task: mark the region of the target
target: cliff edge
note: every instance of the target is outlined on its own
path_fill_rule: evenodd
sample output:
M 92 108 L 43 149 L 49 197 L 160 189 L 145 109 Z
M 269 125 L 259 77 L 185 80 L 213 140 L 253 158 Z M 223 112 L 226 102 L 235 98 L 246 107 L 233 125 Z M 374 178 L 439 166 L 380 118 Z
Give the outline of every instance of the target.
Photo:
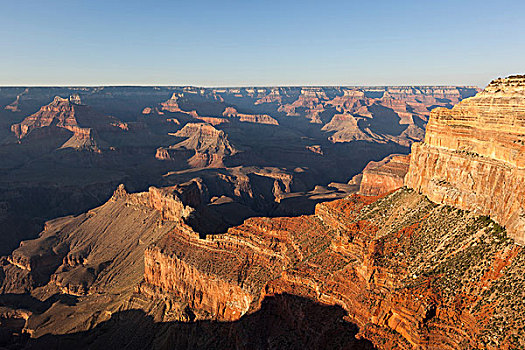
M 405 184 L 425 195 L 433 202 L 446 204 L 482 215 L 488 215 L 507 229 L 508 234 L 520 244 L 525 243 L 525 158 L 525 75 L 497 79 L 491 82 L 485 90 L 473 97 L 464 100 L 451 109 L 437 108 L 432 112 L 427 127 L 424 143 L 417 143 L 412 146 L 411 160 Z

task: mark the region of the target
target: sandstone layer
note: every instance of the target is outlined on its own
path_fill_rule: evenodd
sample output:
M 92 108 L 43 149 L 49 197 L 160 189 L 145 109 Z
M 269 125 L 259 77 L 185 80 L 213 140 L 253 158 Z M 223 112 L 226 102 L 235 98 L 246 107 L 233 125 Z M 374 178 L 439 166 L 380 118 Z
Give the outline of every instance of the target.
M 189 307 L 196 320 L 233 321 L 259 310 L 263 299 L 270 295 L 285 293 L 306 297 L 328 305 L 339 305 L 348 312 L 348 319 L 360 326 L 360 336 L 371 340 L 379 349 L 510 349 L 524 346 L 522 305 L 524 252 L 507 237 L 501 227 L 488 219 L 446 206 L 434 204 L 411 190 L 402 189 L 384 198 L 355 196 L 317 206 L 315 215 L 296 218 L 254 218 L 220 236 L 199 240 L 191 230 L 179 226 L 145 251 L 145 278 L 138 290 L 140 294 L 166 304 L 165 320 L 178 320 L 181 316 L 173 306 L 180 302 Z
M 404 185 L 404 179 L 406 174 L 407 174 L 410 162 L 410 155 L 391 155 L 378 162 L 370 162 L 365 168 L 362 173 L 362 177 L 360 181 L 360 186 L 359 193 L 368 196 L 376 196 L 383 195 L 398 189 Z
M 102 131 L 129 131 L 129 125 L 111 116 L 107 116 L 100 114 L 89 107 L 82 104 L 81 98 L 77 93 L 67 98 L 63 98 L 56 96 L 51 103 L 41 107 L 39 111 L 27 117 L 22 122 L 11 125 L 11 131 L 15 134 L 19 141 L 28 137 L 31 132 L 47 128 L 50 130 L 57 128 L 68 130 L 74 134 L 59 148 L 69 148 L 99 152 L 102 145 L 107 146 L 105 142 L 100 139 L 97 130 Z
M 270 116 L 265 114 L 253 114 L 239 113 L 236 108 L 232 107 L 228 107 L 223 111 L 223 116 L 233 118 L 238 118 L 242 122 L 248 122 L 260 124 L 279 125 L 278 121 Z
M 192 167 L 224 167 L 224 158 L 236 154 L 238 151 L 230 142 L 225 132 L 217 129 L 213 125 L 202 123 L 188 123 L 180 130 L 175 133 L 174 136 L 187 138 L 186 140 L 166 148 L 161 148 L 157 149 L 156 158 L 160 160 L 168 160 L 172 158 L 171 154 L 174 152 L 180 152 L 181 150 L 194 151 L 193 155 L 188 162 Z
M 32 130 L 36 128 L 40 128 L 54 125 L 65 128 L 69 130 L 75 127 L 78 127 L 78 123 L 75 116 L 75 105 L 66 99 L 56 96 L 51 103 L 43 107 L 36 113 L 24 119 L 21 123 L 12 125 L 11 131 L 20 139 L 24 137 Z
M 498 79 L 490 83 L 485 90 L 474 97 L 464 100 L 450 110 L 439 108 L 433 111 L 428 124 L 424 143 L 413 145 L 410 168 L 406 178 L 406 185 L 424 193 L 434 202 L 448 204 L 463 209 L 490 216 L 499 223 L 507 228 L 508 232 L 520 244 L 525 243 L 525 166 L 525 76 L 514 76 L 504 79 Z
M 29 292 L 36 298 L 45 300 L 58 291 L 64 295 L 78 296 L 74 303 L 57 302 L 40 312 L 17 309 L 28 314 L 24 329 L 35 337 L 50 333 L 61 334 L 87 330 L 109 320 L 116 311 L 139 309 L 149 314 L 166 329 L 182 322 L 218 322 L 242 320 L 257 314 L 269 296 L 284 294 L 296 295 L 327 305 L 339 305 L 346 313 L 345 319 L 360 326 L 359 336 L 370 340 L 380 349 L 519 349 L 525 346 L 523 309 L 525 301 L 525 252 L 507 237 L 503 229 L 488 218 L 443 205 L 437 205 L 410 189 L 401 189 L 383 198 L 354 195 L 344 199 L 317 205 L 315 215 L 277 218 L 252 218 L 223 234 L 201 238 L 184 220 L 188 211 L 186 203 L 199 204 L 189 183 L 187 188 L 153 189 L 143 193 L 127 194 L 121 186 L 109 202 L 81 216 L 59 219 L 49 223 L 39 239 L 25 242 L 6 260 L 2 260 L 2 291 L 12 293 Z M 120 331 L 118 323 L 105 329 Z

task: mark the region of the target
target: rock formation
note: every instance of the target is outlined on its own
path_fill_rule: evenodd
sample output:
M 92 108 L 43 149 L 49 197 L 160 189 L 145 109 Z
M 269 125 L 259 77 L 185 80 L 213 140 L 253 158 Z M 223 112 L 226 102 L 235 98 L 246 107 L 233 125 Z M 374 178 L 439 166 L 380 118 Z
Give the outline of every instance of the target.
M 322 145 L 312 145 L 310 146 L 306 146 L 306 149 L 312 152 L 320 155 L 324 155 L 324 152 L 321 146 Z
M 358 123 L 362 118 L 356 117 L 350 114 L 335 114 L 330 122 L 323 126 L 322 130 L 328 132 L 333 132 L 333 134 L 327 138 L 334 143 L 340 142 L 363 141 L 371 141 L 377 139 L 381 142 L 385 142 L 368 130 L 364 130 L 360 129 Z
M 186 184 L 159 189 L 151 186 L 147 192 L 128 194 L 121 184 L 115 192 L 111 199 L 103 206 L 76 217 L 65 217 L 47 222 L 44 230 L 38 239 L 23 242 L 7 259 L 10 265 L 5 266 L 2 292 L 17 292 L 31 290 L 49 282 L 64 293 L 75 295 L 86 295 L 94 293 L 101 288 L 106 288 L 107 274 L 114 275 L 122 272 L 127 276 L 134 274 L 130 271 L 125 271 L 127 263 L 138 264 L 143 251 L 147 244 L 162 236 L 162 232 L 178 223 L 183 223 L 193 214 L 194 208 L 200 206 L 201 192 L 198 183 L 193 181 Z M 165 227 L 156 226 L 158 222 L 170 223 Z M 113 268 L 106 268 L 108 263 L 114 264 Z
M 25 138 L 34 130 L 57 127 L 67 130 L 73 133 L 70 139 L 59 148 L 70 148 L 100 152 L 101 145 L 106 143 L 100 140 L 96 130 L 119 130 L 128 131 L 128 123 L 124 123 L 114 117 L 101 115 L 93 110 L 89 107 L 81 104 L 81 99 L 78 94 L 74 94 L 67 98 L 63 98 L 56 96 L 51 103 L 40 108 L 39 111 L 25 118 L 21 123 L 13 124 L 10 129 L 17 137 L 20 141 Z
M 210 124 L 214 126 L 226 123 L 229 123 L 229 120 L 225 118 L 213 117 L 194 116 L 195 119 L 198 119 L 206 123 Z
M 16 100 L 11 103 L 3 108 L 6 110 L 8 110 L 12 112 L 18 112 L 20 111 L 19 107 L 20 99 L 20 95 L 17 95 Z
M 187 139 L 168 148 L 159 148 L 156 154 L 156 158 L 160 160 L 168 160 L 172 158 L 171 153 L 183 150 L 194 151 L 194 155 L 188 161 L 192 167 L 224 167 L 224 158 L 235 154 L 239 151 L 235 147 L 231 145 L 224 131 L 217 129 L 210 124 L 200 123 L 188 123 L 173 136 L 188 138 Z
M 278 121 L 270 116 L 265 114 L 251 114 L 239 113 L 236 108 L 232 107 L 228 107 L 223 111 L 223 116 L 231 118 L 238 118 L 242 122 L 247 122 L 261 124 L 275 125 L 279 125 Z
M 413 145 L 410 168 L 405 184 L 423 193 L 434 202 L 448 204 L 480 214 L 488 215 L 506 228 L 510 235 L 520 243 L 525 243 L 525 156 L 525 76 L 513 76 L 508 78 L 493 80 L 483 92 L 461 102 L 450 110 L 440 108 L 433 111 L 428 125 L 424 143 Z
M 157 327 L 156 338 L 138 339 L 139 348 L 172 347 L 220 348 L 227 339 L 235 338 L 230 347 L 245 349 L 252 345 L 238 327 L 249 322 L 259 331 L 268 327 L 258 316 L 269 301 L 289 294 L 341 311 L 328 323 L 359 326 L 359 338 L 371 340 L 378 349 L 524 349 L 525 254 L 496 219 L 518 240 L 523 204 L 522 76 L 492 82 L 485 92 L 464 101 L 451 110 L 437 109 L 431 115 L 426 143 L 415 145 L 406 184 L 416 190 L 401 187 L 409 156 L 392 156 L 367 166 L 361 178 L 361 194 L 316 205 L 314 214 L 271 218 L 261 217 L 262 208 L 272 215 L 301 192 L 313 198 L 342 195 L 337 186 L 356 187 L 331 180 L 333 164 L 353 164 L 343 182 L 371 159 L 381 159 L 392 144 L 395 151 L 419 139 L 430 108 L 452 104 L 470 95 L 475 89 L 446 87 L 346 88 L 237 88 L 228 89 L 172 88 L 145 89 L 154 97 L 132 105 L 152 139 L 143 150 L 127 139 L 131 163 L 116 159 L 92 167 L 98 171 L 110 165 L 117 169 L 133 168 L 125 176 L 141 175 L 140 189 L 152 182 L 177 185 L 130 194 L 121 185 L 106 203 L 83 214 L 50 220 L 37 239 L 26 240 L 8 256 L 0 258 L 0 325 L 5 318 L 32 337 L 28 345 L 66 344 L 72 348 L 99 347 L 110 334 L 112 346 L 121 347 L 137 340 L 141 327 Z M 35 129 L 84 130 L 70 143 L 89 146 L 90 134 L 95 135 L 108 122 L 90 121 L 87 107 L 74 97 L 56 101 L 13 128 L 26 141 Z M 267 127 L 233 122 L 239 115 L 235 106 L 262 115 L 275 115 L 283 125 Z M 298 313 L 295 327 L 302 327 L 305 316 L 291 304 L 275 311 L 274 319 L 285 313 Z M 171 100 L 143 112 L 168 116 L 171 120 L 140 115 L 141 109 L 173 94 Z M 98 92 L 87 88 L 81 102 L 94 102 Z M 110 127 L 123 131 L 134 122 L 117 122 L 111 118 Z M 6 194 L 0 201 L 0 213 L 12 210 Z M 302 340 L 309 340 L 311 331 L 291 331 Z M 169 147 L 169 134 L 184 139 Z M 243 147 L 243 153 L 229 141 L 228 133 Z M 327 340 L 339 339 L 341 333 L 322 334 Z M 150 323 L 139 317 L 124 317 L 135 312 L 146 315 Z M 225 220 L 227 211 L 240 214 L 232 221 Z M 311 309 L 313 320 L 322 319 L 321 311 Z M 239 198 L 254 204 L 249 208 L 240 204 Z M 208 123 L 194 123 L 199 118 L 211 118 Z M 252 341 L 265 335 L 249 333 Z M 209 124 L 229 120 L 219 128 Z M 250 160 L 237 166 L 243 155 Z M 275 348 L 291 344 L 275 342 Z M 430 198 L 435 189 L 440 198 Z M 199 225 L 222 226 L 202 229 Z
M 74 127 L 78 127 L 78 123 L 75 116 L 75 105 L 73 104 L 67 99 L 56 96 L 51 103 L 43 107 L 36 113 L 26 118 L 20 124 L 14 124 L 11 128 L 12 132 L 20 139 L 24 138 L 30 131 L 36 128 L 49 127 L 47 126 L 55 125 L 69 130 Z
M 166 113 L 177 113 L 185 115 L 189 117 L 207 122 L 213 125 L 217 125 L 228 121 L 226 119 L 218 117 L 219 111 L 224 109 L 223 99 L 216 94 L 214 90 L 210 91 L 201 91 L 197 92 L 185 89 L 183 92 L 174 92 L 170 98 L 154 107 L 146 107 L 142 110 L 142 114 L 147 115 L 154 114 L 159 115 L 163 115 Z
M 63 148 L 71 148 L 81 150 L 89 150 L 100 153 L 101 151 L 99 147 L 101 141 L 97 141 L 96 132 L 90 128 L 70 127 L 66 129 L 74 132 L 73 136 L 60 147 Z
M 481 214 L 489 214 L 502 223 L 497 213 L 504 212 L 509 219 L 509 233 L 520 241 L 519 227 L 512 218 L 522 218 L 522 183 L 520 157 L 524 154 L 520 126 L 522 107 L 523 77 L 512 77 L 491 83 L 485 92 L 463 102 L 450 111 L 437 109 L 432 115 L 425 144 L 414 146 L 407 183 L 431 198 L 431 192 L 440 195 L 436 202 L 455 205 L 461 209 L 433 203 L 412 190 L 402 189 L 381 199 L 356 196 L 317 206 L 315 215 L 301 218 L 251 219 L 222 236 L 199 241 L 189 229 L 181 227 L 154 244 L 145 253 L 145 278 L 138 292 L 153 298 L 173 298 L 188 305 L 197 319 L 235 320 L 258 309 L 264 296 L 287 293 L 308 297 L 323 303 L 341 305 L 348 313 L 348 318 L 362 327 L 360 333 L 382 349 L 398 348 L 407 349 L 519 348 L 525 346 L 520 308 L 523 303 L 520 286 L 524 284 L 522 263 L 525 255 L 500 226 Z M 401 186 L 408 158 L 396 156 L 369 167 L 363 174 L 363 192 L 379 192 Z M 503 199 L 493 180 L 501 179 L 510 191 Z M 371 188 L 374 175 L 388 178 L 388 185 Z M 482 184 L 493 201 L 499 201 L 498 208 L 485 199 L 480 199 Z M 483 143 L 491 134 L 495 139 L 488 150 Z M 469 199 L 458 200 L 468 192 L 464 186 L 470 186 Z M 433 186 L 443 186 L 443 192 L 435 191 Z
M 174 113 L 172 112 L 184 112 L 180 107 L 178 102 L 180 97 L 182 97 L 182 94 L 174 93 L 173 94 L 170 99 L 169 99 L 161 104 L 161 110 Z
M 363 171 L 360 183 L 359 193 L 366 196 L 378 196 L 383 195 L 403 187 L 404 183 L 404 178 L 408 171 L 410 159 L 410 155 L 391 155 L 378 162 L 370 162 Z
M 280 109 L 290 115 L 299 115 L 296 111 L 300 108 L 306 109 L 306 116 L 316 123 L 324 124 L 322 130 L 330 133 L 329 140 L 335 143 L 342 142 L 363 141 L 387 143 L 393 142 L 406 146 L 424 137 L 424 125 L 428 119 L 429 113 L 432 108 L 439 106 L 445 106 L 449 107 L 461 100 L 465 96 L 471 96 L 479 90 L 473 88 L 463 90 L 452 87 L 380 87 L 376 88 L 349 88 L 335 94 L 336 96 L 328 97 L 325 89 L 325 96 L 309 93 L 301 96 L 293 103 L 281 106 Z
M 76 218 L 65 218 L 50 222 L 38 240 L 26 242 L 3 263 L 3 289 L 12 292 L 27 288 L 41 297 L 57 288 L 64 293 L 78 295 L 79 299 L 70 305 L 58 303 L 41 313 L 29 314 L 24 328 L 36 337 L 50 332 L 66 333 L 91 327 L 110 318 L 115 311 L 140 308 L 153 315 L 158 322 L 235 321 L 256 313 L 269 296 L 286 293 L 307 298 L 326 305 L 340 305 L 347 313 L 345 319 L 359 325 L 359 336 L 370 340 L 380 349 L 415 349 L 522 348 L 525 344 L 522 309 L 525 305 L 525 252 L 506 236 L 503 229 L 489 219 L 444 205 L 437 205 L 412 190 L 401 189 L 383 198 L 354 196 L 317 205 L 315 215 L 290 218 L 253 218 L 221 235 L 202 238 L 180 219 L 187 213 L 177 191 L 152 189 L 145 193 L 127 194 L 121 186 L 108 203 Z
M 424 128 L 431 110 L 436 107 L 451 107 L 465 97 L 473 96 L 479 89 L 471 87 L 432 86 L 424 87 L 347 87 L 245 88 L 206 89 L 186 88 L 179 92 L 173 92 L 171 98 L 155 107 L 144 108 L 143 114 L 179 113 L 217 125 L 224 121 L 216 118 L 220 116 L 245 122 L 261 124 L 279 125 L 278 119 L 286 116 L 306 118 L 312 123 L 318 124 L 327 134 L 327 138 L 334 143 L 361 141 L 384 143 L 396 143 L 408 148 L 414 141 L 421 141 L 424 136 Z M 239 108 L 258 111 L 253 113 L 238 113 Z M 215 118 L 209 120 L 202 118 Z
M 523 299 L 517 295 L 509 299 L 496 293 L 511 285 L 515 292 L 523 282 L 523 251 L 502 233 L 501 228 L 489 220 L 445 206 L 438 206 L 411 191 L 401 190 L 383 199 L 354 197 L 317 206 L 315 215 L 299 218 L 251 219 L 220 237 L 199 240 L 192 231 L 182 227 L 172 231 L 145 251 L 145 278 L 139 289 L 141 294 L 172 305 L 180 302 L 190 307 L 196 319 L 234 320 L 258 310 L 265 296 L 282 293 L 304 296 L 328 305 L 341 305 L 348 313 L 348 319 L 359 324 L 361 336 L 372 340 L 381 349 L 399 348 L 448 349 L 517 346 L 525 341 L 520 333 L 523 315 L 519 312 Z M 177 319 L 177 313 L 166 313 L 166 319 Z

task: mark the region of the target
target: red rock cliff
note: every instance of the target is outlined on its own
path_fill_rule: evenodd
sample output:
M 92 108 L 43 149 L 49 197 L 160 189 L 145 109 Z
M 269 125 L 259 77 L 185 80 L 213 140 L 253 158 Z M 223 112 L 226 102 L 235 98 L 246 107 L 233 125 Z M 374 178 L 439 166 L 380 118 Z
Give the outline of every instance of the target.
M 498 79 L 490 83 L 485 90 L 474 97 L 464 100 L 450 110 L 441 108 L 435 109 L 432 113 L 428 124 L 424 143 L 415 144 L 412 149 L 410 169 L 406 178 L 406 185 L 413 188 L 426 195 L 434 202 L 448 204 L 480 214 L 489 215 L 500 224 L 506 227 L 510 235 L 520 243 L 525 243 L 525 76 L 513 76 L 505 79 Z
M 16 135 L 20 139 L 24 137 L 32 130 L 36 128 L 40 128 L 49 126 L 53 124 L 65 128 L 74 132 L 73 128 L 78 128 L 78 123 L 75 114 L 75 105 L 67 99 L 56 96 L 51 103 L 43 107 L 37 112 L 26 118 L 20 123 L 12 125 L 11 129 Z
M 408 170 L 410 159 L 410 155 L 391 155 L 378 162 L 370 162 L 363 170 L 359 193 L 368 196 L 374 196 L 383 195 L 387 193 L 398 189 L 404 185 L 404 178 Z
M 232 321 L 259 310 L 262 300 L 269 295 L 285 293 L 306 297 L 324 304 L 341 306 L 348 312 L 348 319 L 360 326 L 360 336 L 370 339 L 379 349 L 511 349 L 525 345 L 522 329 L 523 315 L 519 310 L 524 303 L 519 293 L 506 296 L 506 291 L 523 284 L 525 254 L 491 221 L 451 207 L 435 205 L 414 191 L 403 189 L 384 198 L 355 196 L 317 206 L 315 215 L 292 218 L 254 218 L 220 236 L 198 239 L 196 234 L 183 227 L 173 230 L 145 251 L 145 278 L 139 289 L 142 294 L 165 303 L 168 310 L 178 302 L 188 306 L 197 319 Z M 183 316 L 165 313 L 165 320 L 183 319 Z
M 406 183 L 426 196 L 405 187 L 383 198 L 355 196 L 316 206 L 315 215 L 293 218 L 253 218 L 221 235 L 201 240 L 181 229 L 173 230 L 145 252 L 146 272 L 140 290 L 151 297 L 183 300 L 199 319 L 234 320 L 258 310 L 264 296 L 286 293 L 307 297 L 325 304 L 341 306 L 348 312 L 348 319 L 360 326 L 360 336 L 370 339 L 380 349 L 514 349 L 525 347 L 524 316 L 522 312 L 525 263 L 525 254 L 512 238 L 507 237 L 505 229 L 481 214 L 489 215 L 508 228 L 508 232 L 519 242 L 523 240 L 523 193 L 524 77 L 512 77 L 495 81 L 482 93 L 461 103 L 451 110 L 438 109 L 432 114 L 425 143 L 414 145 Z M 393 183 L 400 186 L 407 159 L 398 161 L 391 159 L 381 164 L 389 175 L 394 175 Z M 370 188 L 370 192 L 382 192 L 388 185 Z

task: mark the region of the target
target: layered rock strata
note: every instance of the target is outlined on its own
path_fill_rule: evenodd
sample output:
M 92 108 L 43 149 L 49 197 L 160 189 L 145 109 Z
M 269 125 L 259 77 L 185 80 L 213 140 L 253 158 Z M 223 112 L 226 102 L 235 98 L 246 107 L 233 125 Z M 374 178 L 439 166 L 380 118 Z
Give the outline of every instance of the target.
M 474 97 L 464 100 L 450 110 L 441 108 L 434 110 L 428 124 L 424 143 L 413 144 L 410 168 L 406 178 L 406 185 L 413 188 L 426 195 L 434 202 L 447 204 L 489 216 L 508 229 L 509 234 L 521 244 L 525 242 L 525 76 L 513 76 L 508 78 L 495 80 L 489 84 L 485 90 Z
M 233 118 L 238 118 L 242 122 L 247 122 L 261 124 L 275 125 L 279 125 L 278 121 L 270 116 L 266 114 L 253 114 L 239 113 L 236 108 L 232 107 L 228 107 L 223 111 L 223 116 Z
M 174 136 L 187 138 L 188 139 L 166 148 L 164 147 L 157 149 L 156 158 L 160 160 L 171 160 L 173 152 L 188 151 L 194 151 L 193 155 L 187 162 L 193 167 L 223 167 L 225 158 L 232 155 L 236 154 L 238 151 L 230 142 L 225 132 L 217 129 L 210 124 L 200 123 L 188 123 L 180 130 L 175 133 Z
M 19 293 L 26 288 L 43 301 L 57 288 L 62 293 L 79 296 L 72 304 L 56 303 L 42 313 L 30 314 L 24 329 L 34 336 L 90 328 L 108 319 L 113 312 L 139 308 L 153 315 L 156 321 L 234 321 L 257 313 L 266 297 L 276 294 L 293 294 L 327 305 L 338 305 L 347 312 L 345 319 L 360 326 L 359 336 L 370 340 L 380 349 L 512 349 L 525 347 L 524 315 L 521 311 L 525 305 L 525 252 L 506 236 L 503 229 L 488 218 L 443 205 L 437 205 L 412 190 L 401 189 L 383 198 L 355 195 L 344 199 L 317 205 L 314 215 L 276 218 L 252 218 L 220 235 L 202 238 L 184 223 L 185 207 L 181 202 L 194 201 L 191 188 L 198 184 L 188 184 L 189 188 L 153 189 L 145 193 L 128 194 L 121 186 L 108 203 L 78 217 L 60 219 L 49 223 L 39 239 L 26 242 L 5 261 L 1 261 L 3 292 Z
M 145 251 L 145 278 L 138 290 L 141 294 L 165 303 L 164 310 L 177 310 L 172 305 L 179 303 L 186 305 L 197 320 L 233 321 L 258 310 L 265 296 L 284 293 L 306 297 L 328 305 L 340 305 L 348 314 L 347 319 L 360 326 L 360 336 L 371 340 L 379 349 L 426 349 L 517 348 L 525 346 L 523 316 L 520 310 L 523 305 L 522 291 L 525 254 L 505 234 L 502 228 L 489 219 L 443 205 L 437 205 L 411 190 L 402 189 L 384 198 L 355 196 L 317 206 L 315 215 L 292 218 L 254 218 L 220 236 L 199 240 L 193 232 L 183 227 L 173 230 Z M 176 320 L 183 316 L 174 312 L 165 312 L 164 320 Z
M 39 111 L 27 117 L 22 122 L 11 125 L 11 131 L 15 134 L 19 141 L 25 138 L 33 131 L 48 128 L 51 130 L 55 128 L 65 129 L 73 133 L 70 139 L 61 146 L 61 148 L 70 148 L 95 151 L 100 153 L 100 146 L 105 143 L 98 138 L 97 130 L 104 131 L 129 131 L 129 125 L 111 116 L 105 116 L 94 111 L 89 107 L 81 104 L 81 100 L 79 94 L 75 94 L 67 98 L 63 98 L 56 96 L 51 103 L 41 107 Z
M 12 125 L 11 130 L 20 139 L 25 137 L 32 129 L 46 127 L 53 125 L 64 128 L 74 132 L 74 128 L 79 128 L 75 113 L 75 105 L 67 99 L 56 96 L 51 103 L 43 107 L 36 113 L 26 118 L 20 123 Z
M 199 182 L 193 181 L 186 184 L 159 189 L 151 186 L 147 192 L 128 194 L 121 184 L 115 192 L 111 199 L 102 206 L 76 217 L 66 217 L 49 221 L 38 239 L 25 241 L 7 258 L 8 264 L 3 267 L 0 291 L 18 293 L 36 288 L 50 280 L 52 285 L 67 294 L 78 295 L 86 295 L 114 287 L 106 284 L 108 280 L 121 273 L 127 278 L 141 261 L 142 253 L 146 245 L 159 238 L 177 223 L 182 224 L 193 214 L 194 208 L 200 205 L 201 197 L 201 190 Z M 125 261 L 133 266 L 130 271 L 126 271 Z
M 362 173 L 362 177 L 360 181 L 360 188 L 359 193 L 368 196 L 377 196 L 385 194 L 398 189 L 404 185 L 404 178 L 408 171 L 410 160 L 410 155 L 391 155 L 378 162 L 370 162 L 365 168 Z

